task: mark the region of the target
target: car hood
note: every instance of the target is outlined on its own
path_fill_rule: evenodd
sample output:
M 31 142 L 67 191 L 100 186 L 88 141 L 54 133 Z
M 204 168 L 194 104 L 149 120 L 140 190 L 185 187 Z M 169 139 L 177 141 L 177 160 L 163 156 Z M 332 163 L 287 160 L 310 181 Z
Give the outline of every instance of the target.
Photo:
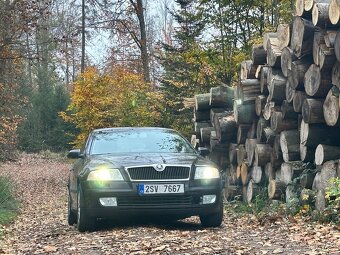
M 215 164 L 199 155 L 195 154 L 182 154 L 174 153 L 168 154 L 152 153 L 144 154 L 136 154 L 104 155 L 91 155 L 88 159 L 87 166 L 90 168 L 95 167 L 102 164 L 108 164 L 112 165 L 117 168 L 124 167 L 129 167 L 143 165 L 151 165 L 158 164 L 177 165 L 213 165 Z

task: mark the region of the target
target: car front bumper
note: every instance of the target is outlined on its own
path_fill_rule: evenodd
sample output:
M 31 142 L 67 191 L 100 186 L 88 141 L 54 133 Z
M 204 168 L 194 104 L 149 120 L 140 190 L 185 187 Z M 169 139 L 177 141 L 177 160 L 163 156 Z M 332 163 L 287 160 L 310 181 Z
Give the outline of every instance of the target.
M 200 181 L 196 181 L 198 180 L 177 182 L 175 183 L 183 183 L 185 191 L 181 194 L 160 194 L 138 195 L 138 184 L 146 182 L 116 182 L 96 183 L 86 181 L 82 182 L 82 189 L 84 194 L 86 211 L 89 216 L 95 218 L 116 218 L 124 216 L 143 215 L 154 215 L 171 216 L 181 218 L 197 215 L 204 215 L 219 212 L 222 201 L 221 193 L 223 185 L 221 180 Z M 117 206 L 103 206 L 99 201 L 99 198 L 115 197 L 117 200 Z M 216 195 L 216 199 L 214 203 L 210 204 L 203 204 L 202 197 L 205 195 Z M 160 181 L 156 184 L 168 184 L 174 182 L 164 182 Z

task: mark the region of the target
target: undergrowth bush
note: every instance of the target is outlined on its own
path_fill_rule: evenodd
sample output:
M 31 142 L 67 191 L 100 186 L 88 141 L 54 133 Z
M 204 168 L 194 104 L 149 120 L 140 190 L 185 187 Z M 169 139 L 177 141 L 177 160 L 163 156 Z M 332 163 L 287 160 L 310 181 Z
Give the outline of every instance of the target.
M 13 187 L 9 179 L 5 177 L 0 177 L 0 225 L 3 225 L 8 223 L 13 220 L 17 212 L 18 206 L 18 204 L 14 197 L 13 192 Z

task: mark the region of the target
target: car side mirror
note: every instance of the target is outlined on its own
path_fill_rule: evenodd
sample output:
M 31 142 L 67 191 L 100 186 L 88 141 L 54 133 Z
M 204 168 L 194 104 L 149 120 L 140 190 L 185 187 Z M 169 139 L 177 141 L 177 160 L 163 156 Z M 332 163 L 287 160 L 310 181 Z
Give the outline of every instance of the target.
M 80 149 L 74 149 L 70 151 L 69 152 L 67 156 L 68 158 L 73 159 L 83 158 L 83 154 L 81 154 Z
M 201 156 L 205 156 L 204 157 L 209 155 L 210 154 L 210 150 L 208 148 L 202 147 L 198 147 L 198 151 Z

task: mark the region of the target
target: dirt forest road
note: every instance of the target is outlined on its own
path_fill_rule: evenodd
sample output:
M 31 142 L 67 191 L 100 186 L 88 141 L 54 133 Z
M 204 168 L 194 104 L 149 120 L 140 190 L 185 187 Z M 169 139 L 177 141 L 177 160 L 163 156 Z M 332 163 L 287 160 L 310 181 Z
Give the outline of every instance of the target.
M 197 218 L 193 217 L 189 219 L 169 224 L 134 219 L 119 223 L 101 222 L 95 232 L 89 233 L 78 233 L 74 226 L 68 226 L 66 220 L 66 212 L 67 204 L 66 187 L 68 172 L 71 165 L 58 161 L 45 159 L 33 155 L 29 156 L 25 155 L 20 161 L 0 165 L 0 174 L 10 176 L 16 183 L 18 196 L 22 203 L 20 214 L 14 223 L 2 229 L 0 244 L 0 254 L 134 254 L 292 254 L 339 254 L 340 240 L 340 232 L 331 226 L 307 223 L 298 220 L 293 222 L 282 219 L 275 222 L 266 222 L 260 225 L 253 216 L 241 217 L 227 213 L 222 227 L 205 229 L 201 227 Z

